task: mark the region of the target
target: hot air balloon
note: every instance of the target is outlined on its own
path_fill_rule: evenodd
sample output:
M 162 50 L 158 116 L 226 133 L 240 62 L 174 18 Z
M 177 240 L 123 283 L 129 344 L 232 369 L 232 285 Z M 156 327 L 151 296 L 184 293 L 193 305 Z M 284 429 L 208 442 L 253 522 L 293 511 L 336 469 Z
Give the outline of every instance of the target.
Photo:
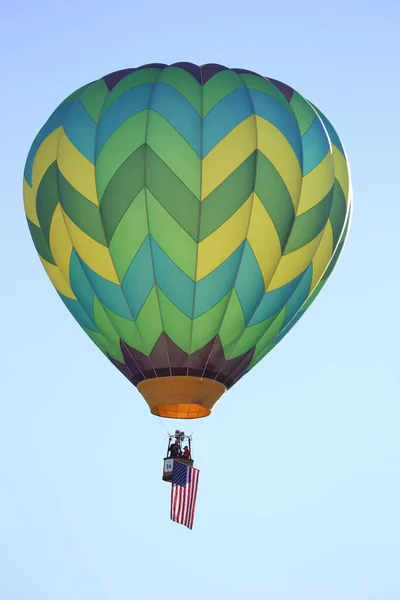
M 352 201 L 347 158 L 338 135 L 323 113 L 290 86 L 250 71 L 209 64 L 176 63 L 172 65 L 154 64 L 113 72 L 76 90 L 59 105 L 35 138 L 27 159 L 24 174 L 24 204 L 30 232 L 41 262 L 64 304 L 94 343 L 142 394 L 154 416 L 188 419 L 208 416 L 221 396 L 256 365 L 291 329 L 320 291 L 338 259 L 348 232 Z

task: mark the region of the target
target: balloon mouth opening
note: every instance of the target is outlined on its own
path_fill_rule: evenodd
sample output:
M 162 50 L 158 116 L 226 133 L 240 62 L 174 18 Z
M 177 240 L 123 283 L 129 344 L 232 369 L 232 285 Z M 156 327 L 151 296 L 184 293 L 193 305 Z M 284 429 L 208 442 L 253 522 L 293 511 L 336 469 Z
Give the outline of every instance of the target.
M 156 406 L 151 409 L 151 413 L 154 415 L 165 418 L 186 419 L 191 419 L 202 418 L 211 415 L 211 410 L 203 406 L 193 403 L 183 403 L 181 404 L 171 404 Z
M 168 377 L 160 377 L 143 380 L 137 386 L 138 391 L 142 394 L 148 405 L 152 414 L 162 417 L 180 419 L 191 419 L 202 418 L 210 415 L 215 404 L 227 389 L 223 383 L 213 380 L 205 378 L 190 376 L 170 376 Z

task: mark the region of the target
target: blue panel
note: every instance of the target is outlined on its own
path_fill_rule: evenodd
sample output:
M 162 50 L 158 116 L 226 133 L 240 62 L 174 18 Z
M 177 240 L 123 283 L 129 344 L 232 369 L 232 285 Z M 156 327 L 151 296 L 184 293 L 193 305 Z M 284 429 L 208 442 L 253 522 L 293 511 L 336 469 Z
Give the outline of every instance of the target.
M 240 88 L 230 93 L 219 102 L 213 108 L 206 116 L 203 123 L 203 146 L 202 157 L 206 156 L 221 140 L 241 122 L 253 114 L 253 109 L 248 89 Z M 256 130 L 254 134 L 256 138 Z
M 32 187 L 32 169 L 37 150 L 44 140 L 54 131 L 59 127 L 63 125 L 73 104 L 74 103 L 64 103 L 55 110 L 46 123 L 39 132 L 34 141 L 31 147 L 27 158 L 24 172 L 24 176 L 28 184 Z
M 120 286 L 105 279 L 96 273 L 79 257 L 80 264 L 82 265 L 84 271 L 95 294 L 102 304 L 111 310 L 116 314 L 127 319 L 132 319 L 129 309 L 125 300 Z
M 151 238 L 151 244 L 153 252 L 153 256 L 157 285 L 173 304 L 189 317 L 192 315 L 194 290 L 195 285 L 192 279 L 185 274 L 163 251 L 153 238 Z
M 252 316 L 264 294 L 264 280 L 257 261 L 250 245 L 246 239 L 242 259 L 240 265 L 238 274 L 235 286 L 245 318 L 246 324 L 250 321 Z
M 294 151 L 298 159 L 300 166 L 302 163 L 302 142 L 297 122 L 294 116 L 273 97 L 260 91 L 249 89 L 254 108 L 256 114 L 273 124 L 286 138 Z
M 332 143 L 341 151 L 344 156 L 344 150 L 337 133 L 336 132 L 331 124 L 323 114 L 315 107 L 314 107 L 323 122 L 324 125 L 327 130 L 328 133 Z
M 319 118 L 317 116 L 302 138 L 303 146 L 303 175 L 305 175 L 318 165 L 330 150 L 329 142 L 324 128 Z
M 154 89 L 151 99 L 151 109 L 163 116 L 180 134 L 200 157 L 201 151 L 201 140 L 202 122 L 201 118 L 188 100 L 168 84 L 160 82 L 154 85 Z
M 145 301 L 154 285 L 153 265 L 151 253 L 150 238 L 147 236 L 136 254 L 129 267 L 122 282 L 122 288 L 134 319 L 136 319 Z
M 96 125 L 84 107 L 79 99 L 78 99 L 73 106 L 64 125 L 64 130 L 70 140 L 77 149 L 89 160 L 94 164 L 95 156 L 95 147 Z
M 60 293 L 59 294 L 63 302 L 77 322 L 82 326 L 87 328 L 93 331 L 99 331 L 95 324 L 89 317 L 83 308 L 78 301 L 67 297 L 66 297 Z
M 216 269 L 201 280 L 196 283 L 196 289 L 195 306 L 193 318 L 196 318 L 204 313 L 217 304 L 231 290 L 234 285 L 236 276 L 243 250 L 244 241 L 229 258 Z
M 273 316 L 283 308 L 297 287 L 302 276 L 302 274 L 292 281 L 278 289 L 265 293 L 265 294 L 251 320 L 249 326 L 257 324 Z
M 283 325 L 284 328 L 293 318 L 300 309 L 306 300 L 310 292 L 312 280 L 313 268 L 311 263 L 304 273 L 302 278 L 292 296 L 289 300 L 287 304 L 285 318 Z
M 71 287 L 80 304 L 81 304 L 85 311 L 94 322 L 94 291 L 87 277 L 75 250 L 72 250 L 69 268 Z
M 132 88 L 120 96 L 102 115 L 98 125 L 96 143 L 96 159 L 104 145 L 115 130 L 130 117 L 148 108 L 150 100 L 153 84 L 150 83 L 137 86 Z

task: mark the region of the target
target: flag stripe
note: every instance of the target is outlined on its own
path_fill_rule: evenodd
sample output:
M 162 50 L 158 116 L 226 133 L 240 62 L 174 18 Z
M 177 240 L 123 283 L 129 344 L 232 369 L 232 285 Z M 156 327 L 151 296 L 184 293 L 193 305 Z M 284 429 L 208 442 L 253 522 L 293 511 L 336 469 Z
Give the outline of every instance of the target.
M 171 507 L 170 512 L 171 520 L 184 525 L 190 529 L 194 528 L 193 527 L 195 510 L 197 495 L 199 476 L 199 470 L 190 467 L 181 463 L 174 461 L 173 478 L 171 489 Z

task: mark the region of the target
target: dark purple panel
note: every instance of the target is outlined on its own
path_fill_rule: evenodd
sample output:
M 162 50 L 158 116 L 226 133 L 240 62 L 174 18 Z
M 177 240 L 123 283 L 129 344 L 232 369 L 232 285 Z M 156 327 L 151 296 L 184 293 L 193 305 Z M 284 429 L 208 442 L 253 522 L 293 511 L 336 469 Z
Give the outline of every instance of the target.
M 261 77 L 262 77 L 260 74 L 250 70 L 244 69 L 235 69 L 237 68 L 231 70 L 235 71 L 234 72 L 240 75 L 241 74 L 250 74 L 255 75 Z
M 228 389 L 243 375 L 245 371 L 248 367 L 252 359 L 254 354 L 255 348 L 251 348 L 247 353 L 229 361 L 225 364 L 218 375 L 217 380 L 225 384 Z
M 218 73 L 225 70 L 228 70 L 228 68 L 222 65 L 218 64 L 214 64 L 210 63 L 211 64 L 202 65 L 201 68 L 202 80 L 202 84 L 204 84 L 212 77 Z
M 127 344 L 121 340 L 120 344 L 122 353 L 124 357 L 124 361 L 126 365 L 135 377 L 140 375 L 145 378 L 152 377 L 156 376 L 154 369 L 149 357 L 145 355 L 139 351 L 131 347 Z
M 163 63 L 150 63 L 148 64 L 142 65 L 137 68 L 137 70 L 140 70 L 148 68 L 154 68 L 163 69 L 169 66 Z
M 254 352 L 254 348 L 242 355 L 226 361 L 219 335 L 217 336 L 203 347 L 190 355 L 181 349 L 163 332 L 148 357 L 121 341 L 121 348 L 124 358 L 124 364 L 108 356 L 112 363 L 135 385 L 142 380 L 156 377 L 183 376 L 187 375 L 215 379 L 225 384 L 228 388 L 243 375 L 245 370 L 251 362 Z
M 163 332 L 158 339 L 151 353 L 150 354 L 149 358 L 156 372 L 157 376 L 167 376 L 172 375 L 169 366 L 169 359 L 167 349 L 166 336 L 164 332 Z
M 117 71 L 109 74 L 103 77 L 103 79 L 105 82 L 107 86 L 110 91 L 125 77 L 131 73 L 135 71 L 135 69 L 131 68 L 130 69 L 126 69 Z
M 178 67 L 186 71 L 192 75 L 200 84 L 201 82 L 201 69 L 199 66 L 192 63 L 186 62 L 179 62 L 174 64 L 170 66 L 173 66 Z
M 286 84 L 274 79 L 267 77 L 269 78 L 265 78 L 276 86 L 279 91 L 284 95 L 288 102 L 290 102 L 292 98 L 294 92 L 293 88 L 292 88 Z

